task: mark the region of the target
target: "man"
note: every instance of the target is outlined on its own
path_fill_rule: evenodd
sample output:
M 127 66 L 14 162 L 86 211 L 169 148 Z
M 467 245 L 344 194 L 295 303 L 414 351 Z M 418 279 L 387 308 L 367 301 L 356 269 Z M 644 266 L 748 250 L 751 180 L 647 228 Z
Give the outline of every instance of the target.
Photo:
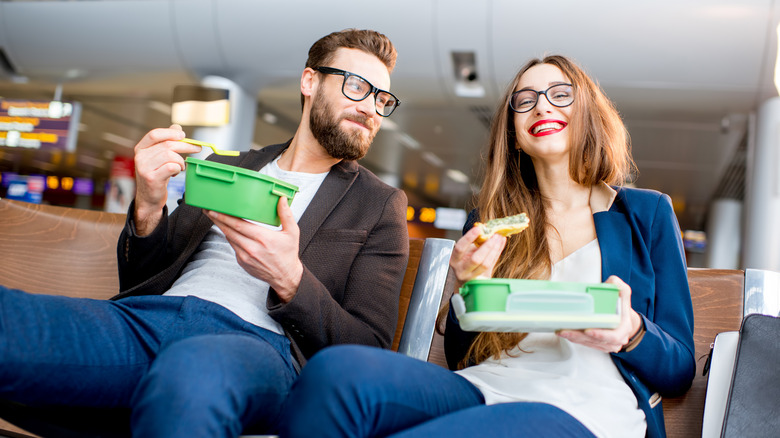
M 354 343 L 390 347 L 396 323 L 398 296 L 409 253 L 405 219 L 406 198 L 402 191 L 389 187 L 354 161 L 364 156 L 381 123 L 395 108 L 399 101 L 387 91 L 397 52 L 386 36 L 369 30 L 347 30 L 327 35 L 313 45 L 301 77 L 303 112 L 299 127 L 290 142 L 215 160 L 251 169 L 297 184 L 300 190 L 289 207 L 284 197 L 277 204 L 282 229 L 270 229 L 233 217 L 181 204 L 169 218 L 165 205 L 168 179 L 184 169 L 182 154 L 198 152 L 200 147 L 181 142 L 185 135 L 178 125 L 151 131 L 136 145 L 137 192 L 118 246 L 120 293 L 109 302 L 29 295 L 0 287 L 0 309 L 20 309 L 3 313 L 1 336 L 9 345 L 0 345 L 0 398 L 26 403 L 131 408 L 132 435 L 140 437 L 230 437 L 246 431 L 275 432 L 279 408 L 304 361 L 329 344 Z M 20 354 L 18 350 L 29 350 L 31 338 L 35 354 Z M 32 323 L 24 314 L 43 315 Z M 17 341 L 15 333 L 33 333 Z

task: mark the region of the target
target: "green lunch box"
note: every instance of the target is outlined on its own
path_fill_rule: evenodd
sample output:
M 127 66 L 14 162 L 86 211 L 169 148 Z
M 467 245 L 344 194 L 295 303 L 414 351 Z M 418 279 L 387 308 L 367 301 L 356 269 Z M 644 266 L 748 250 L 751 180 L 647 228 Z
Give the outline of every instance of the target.
M 184 199 L 186 204 L 242 218 L 276 226 L 280 225 L 277 209 L 277 204 L 280 197 L 285 196 L 290 204 L 298 190 L 298 187 L 281 180 L 261 174 L 259 172 L 230 165 L 188 157 L 186 161 L 185 194 Z
M 616 328 L 620 321 L 619 289 L 616 285 L 601 283 L 559 282 L 539 280 L 505 279 L 473 279 L 462 286 L 459 294 L 453 296 L 452 304 L 462 329 L 468 331 L 515 332 L 550 332 L 563 329 Z

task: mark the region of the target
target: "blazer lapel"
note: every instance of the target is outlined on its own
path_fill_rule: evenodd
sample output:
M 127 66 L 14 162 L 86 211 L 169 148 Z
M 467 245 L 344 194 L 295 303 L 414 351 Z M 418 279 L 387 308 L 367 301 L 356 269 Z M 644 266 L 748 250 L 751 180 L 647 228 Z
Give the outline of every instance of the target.
M 255 170 L 259 170 L 269 163 L 288 147 L 291 141 L 291 140 L 286 143 L 268 146 L 258 150 L 252 150 L 242 158 L 238 165 L 240 167 Z
M 614 208 L 610 210 L 594 214 L 594 219 L 598 241 L 601 250 L 602 266 L 602 282 L 611 275 L 616 275 L 628 284 L 630 280 L 632 257 L 632 231 L 625 215 Z
M 357 177 L 359 165 L 353 161 L 342 161 L 333 166 L 320 187 L 298 223 L 300 230 L 299 254 L 301 254 L 321 225 L 347 192 Z M 248 169 L 259 170 L 274 159 L 289 146 L 291 140 L 283 144 L 268 146 L 259 150 L 250 151 L 246 156 L 241 159 L 239 166 Z M 209 227 L 205 227 L 204 232 L 208 231 Z
M 304 250 L 327 217 L 339 203 L 354 182 L 358 175 L 358 164 L 353 161 L 342 161 L 333 166 L 302 216 L 298 223 L 300 230 L 299 251 L 301 255 Z

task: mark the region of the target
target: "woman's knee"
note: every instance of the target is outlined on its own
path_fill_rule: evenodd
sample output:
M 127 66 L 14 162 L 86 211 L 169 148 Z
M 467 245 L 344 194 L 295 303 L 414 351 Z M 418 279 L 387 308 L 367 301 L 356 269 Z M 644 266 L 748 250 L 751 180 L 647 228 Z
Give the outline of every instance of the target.
M 394 353 L 372 347 L 353 345 L 340 345 L 327 348 L 317 353 L 305 366 L 295 385 L 302 390 L 312 390 L 325 393 L 331 389 L 362 388 L 375 384 L 381 380 L 386 366 L 386 360 L 391 359 Z

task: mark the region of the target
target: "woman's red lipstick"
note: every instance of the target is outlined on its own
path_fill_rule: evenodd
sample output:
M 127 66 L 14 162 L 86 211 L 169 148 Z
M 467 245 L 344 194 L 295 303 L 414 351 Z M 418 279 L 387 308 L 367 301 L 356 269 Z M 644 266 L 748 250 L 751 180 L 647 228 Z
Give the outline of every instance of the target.
M 566 122 L 558 120 L 540 120 L 531 126 L 528 131 L 532 136 L 538 137 L 550 135 L 557 133 L 563 130 L 568 125 Z

